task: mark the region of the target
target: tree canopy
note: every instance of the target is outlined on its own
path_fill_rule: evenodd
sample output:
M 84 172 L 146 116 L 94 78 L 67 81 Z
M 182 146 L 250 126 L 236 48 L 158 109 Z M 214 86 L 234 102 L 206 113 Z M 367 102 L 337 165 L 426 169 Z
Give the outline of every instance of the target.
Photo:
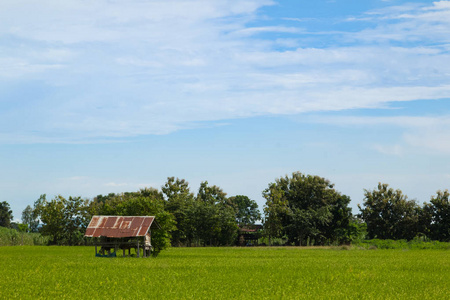
M 13 218 L 12 211 L 8 202 L 4 201 L 2 202 L 0 202 L 0 226 L 9 228 L 10 226 L 11 228 L 11 223 Z
M 415 201 L 407 199 L 407 196 L 403 194 L 401 190 L 389 188 L 388 184 L 379 183 L 377 189 L 371 190 L 365 190 L 364 195 L 363 207 L 359 206 L 361 213 L 361 218 L 367 223 L 367 234 L 370 239 L 376 238 L 381 239 L 413 239 L 418 233 L 417 226 L 419 219 L 419 208 Z
M 298 245 L 305 245 L 309 240 L 317 244 L 323 244 L 330 241 L 345 242 L 349 241 L 349 227 L 351 216 L 351 210 L 348 206 L 350 198 L 334 190 L 334 185 L 322 177 L 310 175 L 305 175 L 299 172 L 294 172 L 291 177 L 287 176 L 276 179 L 275 183 L 270 183 L 268 188 L 262 193 L 266 201 L 265 210 L 265 224 L 267 229 L 267 233 L 272 237 L 280 237 L 284 235 L 288 238 L 288 242 Z
M 154 188 L 143 188 L 136 192 L 114 193 L 99 195 L 91 200 L 71 196 L 67 198 L 59 195 L 49 201 L 44 193 L 34 203 L 32 208 L 29 204 L 22 213 L 22 224 L 17 224 L 15 228 L 41 233 L 50 238 L 50 244 L 65 245 L 79 245 L 85 243 L 84 234 L 92 215 L 137 216 L 154 216 L 162 229 L 152 232 L 152 240 L 156 255 L 162 250 L 170 246 L 215 246 L 236 244 L 239 226 L 250 225 L 262 219 L 256 201 L 244 195 L 228 196 L 219 186 L 211 185 L 206 181 L 201 182 L 196 195 L 192 192 L 186 180 L 168 176 L 166 183 L 159 190 Z M 412 239 L 416 237 L 424 237 L 442 241 L 450 241 L 450 194 L 448 190 L 438 191 L 429 202 L 420 206 L 397 189 L 390 188 L 387 184 L 379 183 L 375 190 L 364 190 L 364 199 L 362 205 L 358 205 L 361 214 L 353 216 L 349 206 L 350 198 L 338 192 L 330 181 L 322 177 L 295 172 L 288 176 L 283 176 L 270 183 L 262 194 L 265 199 L 263 223 L 265 236 L 269 238 L 269 245 L 274 238 L 282 238 L 283 242 L 290 245 L 316 245 L 348 243 L 355 239 Z M 12 212 L 8 203 L 5 201 L 0 203 L 0 226 L 11 227 Z

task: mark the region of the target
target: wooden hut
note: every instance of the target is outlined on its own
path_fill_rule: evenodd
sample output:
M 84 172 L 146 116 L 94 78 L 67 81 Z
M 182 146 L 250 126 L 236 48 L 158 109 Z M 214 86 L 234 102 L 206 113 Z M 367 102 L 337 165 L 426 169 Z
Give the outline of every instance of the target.
M 259 224 L 254 224 L 252 225 L 243 225 L 239 226 L 239 228 L 238 245 L 243 246 L 257 246 L 259 238 L 261 238 L 263 226 Z
M 93 216 L 86 230 L 85 237 L 94 238 L 95 251 L 95 255 L 99 257 L 115 257 L 119 249 L 123 250 L 124 257 L 127 249 L 129 257 L 131 254 L 131 249 L 135 249 L 136 256 L 140 258 L 140 251 L 143 250 L 143 257 L 149 257 L 152 250 L 151 239 L 152 229 L 160 229 L 159 225 L 156 221 L 154 216 Z

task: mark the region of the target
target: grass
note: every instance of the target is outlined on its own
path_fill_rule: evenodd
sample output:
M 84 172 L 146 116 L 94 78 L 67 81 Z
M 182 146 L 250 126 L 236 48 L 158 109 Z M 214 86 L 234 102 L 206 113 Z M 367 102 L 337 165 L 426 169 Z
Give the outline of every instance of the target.
M 41 299 L 55 298 L 78 299 L 96 298 L 105 299 L 135 299 L 139 298 L 170 299 L 295 299 L 303 298 L 345 299 L 450 299 L 450 251 L 439 250 L 350 250 L 284 247 L 230 248 L 172 248 L 163 252 L 156 258 L 95 258 L 93 247 L 62 247 L 18 246 L 14 247 L 0 247 L 0 298 Z

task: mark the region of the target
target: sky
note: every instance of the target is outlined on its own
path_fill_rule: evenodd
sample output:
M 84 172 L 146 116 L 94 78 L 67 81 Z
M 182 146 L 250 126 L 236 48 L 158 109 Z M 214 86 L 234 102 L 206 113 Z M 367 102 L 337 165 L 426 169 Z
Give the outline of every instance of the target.
M 336 190 L 351 197 L 354 214 L 364 199 L 364 190 L 374 190 L 379 182 L 387 183 L 421 204 L 439 191 L 450 188 L 450 1 L 356 0 L 102 0 L 95 1 L 78 0 L 1 0 L 0 5 L 0 200 L 11 204 L 15 220 L 20 220 L 22 211 L 42 194 L 92 198 L 100 194 L 136 191 L 144 187 L 160 188 L 169 176 L 186 179 L 195 193 L 203 180 L 220 187 L 229 195 L 247 195 L 263 207 L 262 191 L 275 179 L 297 171 L 326 178 L 335 184 Z

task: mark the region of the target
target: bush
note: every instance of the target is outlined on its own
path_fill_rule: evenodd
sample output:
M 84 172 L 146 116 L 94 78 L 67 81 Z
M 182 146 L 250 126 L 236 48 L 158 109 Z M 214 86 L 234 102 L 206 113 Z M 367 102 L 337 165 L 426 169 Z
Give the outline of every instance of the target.
M 0 227 L 0 246 L 5 246 L 28 245 L 48 245 L 48 238 L 42 236 L 38 233 L 30 233 L 20 232 L 14 229 L 7 228 L 3 227 Z

